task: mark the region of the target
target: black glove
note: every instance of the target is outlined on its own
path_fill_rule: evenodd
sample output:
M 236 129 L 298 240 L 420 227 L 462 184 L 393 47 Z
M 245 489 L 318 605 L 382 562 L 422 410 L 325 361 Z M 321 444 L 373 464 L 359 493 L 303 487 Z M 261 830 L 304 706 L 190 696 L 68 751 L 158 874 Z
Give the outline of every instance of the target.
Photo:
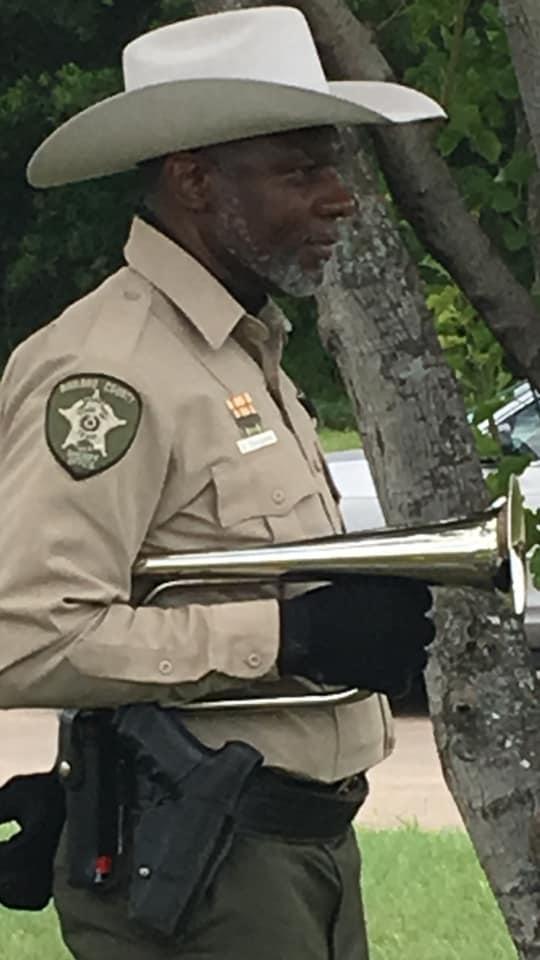
M 282 675 L 302 676 L 319 683 L 354 686 L 394 696 L 402 695 L 407 692 L 413 679 L 422 671 L 428 661 L 425 649 L 434 638 L 433 622 L 425 616 L 433 603 L 429 589 L 421 582 L 399 577 L 363 576 L 304 593 L 280 603 L 281 643 L 277 666 Z
M 0 824 L 15 820 L 20 826 L 20 831 L 9 839 L 0 843 L 0 903 L 10 908 L 28 910 L 41 910 L 46 906 L 52 894 L 53 863 L 65 815 L 64 791 L 55 772 L 14 777 L 0 791 Z

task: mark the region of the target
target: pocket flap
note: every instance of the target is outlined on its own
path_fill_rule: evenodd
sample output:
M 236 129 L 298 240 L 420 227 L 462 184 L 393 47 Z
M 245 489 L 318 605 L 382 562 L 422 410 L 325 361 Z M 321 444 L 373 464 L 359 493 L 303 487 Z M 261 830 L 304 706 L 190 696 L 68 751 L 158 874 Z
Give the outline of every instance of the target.
M 317 485 L 306 464 L 300 462 L 289 463 L 285 457 L 276 455 L 276 450 L 260 450 L 243 461 L 222 462 L 211 468 L 216 491 L 218 516 L 223 527 L 230 527 L 250 518 L 270 516 L 283 516 L 291 512 L 297 503 L 305 498 L 318 493 Z

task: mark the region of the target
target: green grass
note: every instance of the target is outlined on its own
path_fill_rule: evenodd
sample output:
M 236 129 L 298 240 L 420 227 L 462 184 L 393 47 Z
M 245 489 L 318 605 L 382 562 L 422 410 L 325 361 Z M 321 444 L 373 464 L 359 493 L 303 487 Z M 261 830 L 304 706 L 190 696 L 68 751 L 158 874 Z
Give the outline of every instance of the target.
M 459 831 L 424 832 L 412 827 L 387 831 L 362 830 L 359 834 L 364 863 L 363 885 L 371 948 L 371 960 L 516 960 L 516 954 L 505 930 L 503 921 L 476 859 L 467 835 Z M 0 957 L 4 960 L 67 960 L 71 956 L 61 944 L 54 910 L 50 909 L 37 915 L 0 911 Z
M 336 430 L 328 428 L 322 428 L 319 432 L 319 438 L 324 451 L 327 453 L 361 446 L 359 434 L 354 430 Z
M 495 900 L 480 868 L 468 836 L 462 831 L 454 830 L 427 832 L 412 827 L 396 830 L 376 831 L 363 829 L 359 834 L 364 866 L 363 888 L 371 949 L 371 960 L 516 960 L 516 953 Z
M 0 955 L 3 960 L 69 960 L 73 956 L 62 944 L 58 928 L 58 924 L 54 910 L 50 907 L 45 911 L 38 914 L 28 914 L 0 909 Z

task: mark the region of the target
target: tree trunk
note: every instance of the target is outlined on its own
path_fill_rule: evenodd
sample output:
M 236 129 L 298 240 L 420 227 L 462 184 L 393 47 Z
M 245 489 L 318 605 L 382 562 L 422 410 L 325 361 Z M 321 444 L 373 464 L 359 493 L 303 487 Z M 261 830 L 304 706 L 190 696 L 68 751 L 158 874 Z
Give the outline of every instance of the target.
M 414 523 L 472 512 L 486 505 L 486 494 L 458 386 L 445 362 L 422 297 L 418 277 L 389 214 L 377 192 L 366 153 L 350 168 L 358 203 L 358 215 L 344 237 L 334 281 L 319 297 L 321 335 L 336 358 L 353 403 L 384 514 L 390 523 Z M 497 599 L 474 590 L 438 590 L 436 618 L 439 632 L 431 657 L 428 685 L 435 732 L 445 775 L 523 960 L 540 960 L 540 821 L 536 797 L 540 795 L 537 688 L 522 627 Z M 316 14 L 312 22 L 330 31 L 333 22 L 328 19 L 336 10 L 337 47 L 327 32 L 323 52 L 336 61 L 342 49 L 353 55 L 355 43 L 347 9 L 335 0 L 307 0 L 297 5 Z M 237 0 L 195 0 L 198 13 L 263 4 Z M 412 130 L 412 136 L 425 137 L 425 132 Z M 459 232 L 453 242 L 457 248 L 461 240 Z M 355 59 L 363 55 L 356 45 Z M 340 75 L 349 71 L 344 63 Z
M 499 5 L 503 21 L 505 25 L 514 67 L 538 165 L 540 168 L 540 7 L 537 0 L 500 0 Z
M 485 506 L 485 490 L 455 381 L 445 362 L 419 290 L 417 276 L 376 187 L 365 158 L 358 157 L 354 173 L 359 213 L 343 244 L 335 282 L 319 296 L 321 336 L 335 358 L 351 395 L 386 520 L 393 524 L 432 521 L 474 511 Z M 430 710 L 445 777 L 496 896 L 522 960 L 537 960 L 540 956 L 540 788 L 538 683 L 534 679 L 522 626 L 498 599 L 472 590 L 437 590 L 436 617 L 438 635 L 427 676 Z
M 335 356 L 353 405 L 385 518 L 394 525 L 436 521 L 444 517 L 468 514 L 486 507 L 488 499 L 461 395 L 440 347 L 430 315 L 425 304 L 418 275 L 377 188 L 366 153 L 356 152 L 353 186 L 357 201 L 358 215 L 354 228 L 344 231 L 338 275 L 319 297 L 321 334 L 329 351 Z
M 521 626 L 503 606 L 477 592 L 444 590 L 437 599 L 438 654 L 431 660 L 427 673 L 431 717 L 446 782 L 457 803 L 479 859 L 490 882 L 521 960 L 540 960 L 540 799 L 539 734 L 540 724 L 539 685 L 534 678 Z

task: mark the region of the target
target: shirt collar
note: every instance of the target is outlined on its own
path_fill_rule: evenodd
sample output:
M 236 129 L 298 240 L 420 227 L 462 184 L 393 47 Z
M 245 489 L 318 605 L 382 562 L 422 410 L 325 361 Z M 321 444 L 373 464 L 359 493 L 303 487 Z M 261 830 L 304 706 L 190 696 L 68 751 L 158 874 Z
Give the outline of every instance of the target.
M 168 297 L 194 325 L 213 349 L 219 349 L 245 313 L 244 309 L 212 274 L 188 253 L 162 233 L 139 218 L 135 216 L 124 252 L 126 262 Z

